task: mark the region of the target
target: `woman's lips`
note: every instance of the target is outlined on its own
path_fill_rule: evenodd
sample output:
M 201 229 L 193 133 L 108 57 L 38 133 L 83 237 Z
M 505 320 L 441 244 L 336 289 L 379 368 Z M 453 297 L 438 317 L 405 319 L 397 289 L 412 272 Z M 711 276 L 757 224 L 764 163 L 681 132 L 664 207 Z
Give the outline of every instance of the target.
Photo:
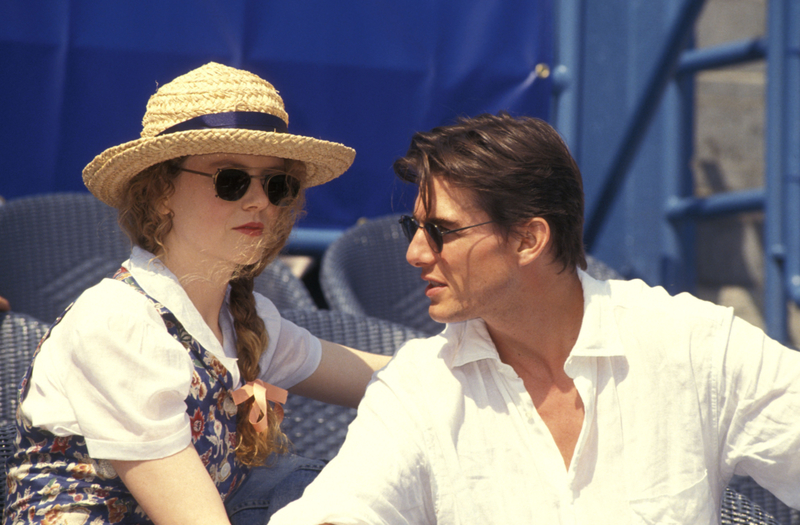
M 263 234 L 264 226 L 262 223 L 251 222 L 240 226 L 233 229 L 239 232 L 249 236 L 260 236 Z

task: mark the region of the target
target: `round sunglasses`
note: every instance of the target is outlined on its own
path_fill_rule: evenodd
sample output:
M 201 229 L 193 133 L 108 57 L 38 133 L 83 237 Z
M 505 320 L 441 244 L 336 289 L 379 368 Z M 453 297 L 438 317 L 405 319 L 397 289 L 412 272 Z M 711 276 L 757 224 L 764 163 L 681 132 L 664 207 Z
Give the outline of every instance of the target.
M 480 226 L 494 222 L 495 221 L 489 221 L 482 223 L 455 229 L 447 230 L 443 229 L 437 225 L 430 223 L 424 223 L 422 226 L 419 221 L 411 216 L 403 215 L 399 221 L 402 227 L 404 233 L 410 244 L 416 233 L 420 227 L 423 227 L 429 238 L 433 243 L 432 247 L 436 253 L 441 253 L 443 247 L 444 235 Z
M 301 188 L 301 182 L 297 178 L 282 172 L 265 175 L 252 176 L 242 169 L 234 168 L 220 168 L 213 174 L 198 171 L 185 168 L 181 168 L 182 171 L 196 174 L 211 177 L 218 197 L 227 201 L 237 201 L 245 195 L 250 185 L 252 178 L 262 178 L 261 182 L 269 201 L 273 205 L 283 207 L 290 206 L 298 196 Z

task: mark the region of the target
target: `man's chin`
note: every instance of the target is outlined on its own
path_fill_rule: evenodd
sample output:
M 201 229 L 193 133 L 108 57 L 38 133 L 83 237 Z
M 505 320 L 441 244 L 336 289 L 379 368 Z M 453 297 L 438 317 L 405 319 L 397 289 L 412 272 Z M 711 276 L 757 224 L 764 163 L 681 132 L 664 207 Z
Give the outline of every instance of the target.
M 435 321 L 443 324 L 460 322 L 469 319 L 469 317 L 459 312 L 448 311 L 433 304 L 429 308 L 429 316 Z

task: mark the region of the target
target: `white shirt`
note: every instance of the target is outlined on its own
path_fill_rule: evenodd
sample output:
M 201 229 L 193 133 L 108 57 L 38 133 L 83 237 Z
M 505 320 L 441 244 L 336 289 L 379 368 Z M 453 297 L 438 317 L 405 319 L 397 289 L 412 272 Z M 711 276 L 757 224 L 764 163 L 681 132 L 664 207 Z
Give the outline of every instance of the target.
M 44 343 L 35 361 L 29 392 L 21 406 L 23 415 L 34 425 L 60 436 L 83 435 L 92 458 L 138 460 L 162 458 L 178 452 L 191 443 L 191 430 L 185 402 L 191 386 L 193 365 L 188 351 L 169 334 L 160 315 L 148 299 L 128 284 L 114 279 L 106 279 L 83 293 Z M 233 323 L 227 297 L 219 315 L 224 344 L 220 344 L 172 273 L 149 252 L 135 247 L 129 261 L 122 263 L 144 290 L 171 311 L 198 343 L 220 360 L 232 376 L 235 388 L 241 385 L 237 363 Z M 310 376 L 320 363 L 321 345 L 318 339 L 305 330 L 282 318 L 271 301 L 255 293 L 257 311 L 264 321 L 269 337 L 269 345 L 260 360 L 261 380 L 288 389 Z
M 580 335 L 563 368 L 574 382 L 584 404 L 585 418 L 569 470 L 517 373 L 500 360 L 482 319 L 449 325 L 439 336 L 407 343 L 370 385 L 342 449 L 299 500 L 275 514 L 269 525 L 366 524 L 599 524 L 718 524 L 721 495 L 733 474 L 748 474 L 791 506 L 800 507 L 800 355 L 767 338 L 762 331 L 733 316 L 732 309 L 716 306 L 685 294 L 672 298 L 662 288 L 650 288 L 640 281 L 597 281 L 580 271 L 586 301 Z

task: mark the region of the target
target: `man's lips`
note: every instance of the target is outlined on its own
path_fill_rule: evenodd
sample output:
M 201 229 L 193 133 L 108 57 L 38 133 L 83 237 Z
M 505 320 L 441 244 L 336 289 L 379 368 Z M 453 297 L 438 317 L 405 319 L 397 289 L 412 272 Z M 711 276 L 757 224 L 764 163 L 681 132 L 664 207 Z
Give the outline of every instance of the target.
M 428 284 L 425 290 L 426 296 L 430 297 L 434 295 L 443 289 L 446 285 L 443 283 L 429 279 L 423 279 L 428 282 Z
M 261 236 L 264 230 L 264 226 L 262 223 L 252 222 L 240 226 L 233 229 L 246 235 L 253 236 Z

